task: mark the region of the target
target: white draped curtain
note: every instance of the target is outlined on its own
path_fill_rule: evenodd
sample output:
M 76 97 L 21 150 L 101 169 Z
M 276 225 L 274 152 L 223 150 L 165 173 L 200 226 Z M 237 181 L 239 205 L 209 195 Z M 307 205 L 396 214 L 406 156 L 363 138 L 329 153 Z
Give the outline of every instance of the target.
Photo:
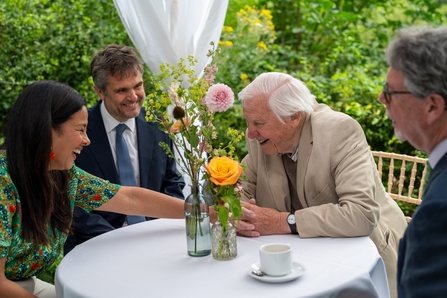
M 209 42 L 213 41 L 217 47 L 228 6 L 228 0 L 114 0 L 115 6 L 129 36 L 148 68 L 154 73 L 158 73 L 160 64 L 165 63 L 175 65 L 183 58 L 193 55 L 198 61 L 194 69 L 199 78 L 203 73 L 203 69 L 211 60 L 206 55 L 211 46 Z M 187 185 L 184 190 L 185 198 L 190 192 L 190 181 L 189 177 L 184 177 Z

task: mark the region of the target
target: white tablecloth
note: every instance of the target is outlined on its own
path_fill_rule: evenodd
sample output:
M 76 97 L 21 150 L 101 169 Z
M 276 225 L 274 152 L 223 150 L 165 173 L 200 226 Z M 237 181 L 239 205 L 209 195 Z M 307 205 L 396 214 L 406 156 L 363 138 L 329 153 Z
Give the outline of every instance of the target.
M 171 220 L 159 219 L 122 228 L 102 235 L 88 241 L 72 250 L 62 261 L 57 269 L 55 281 L 57 296 L 61 298 L 84 297 L 211 297 L 215 298 L 222 297 L 275 297 L 389 297 L 387 281 L 383 262 L 374 244 L 368 237 L 348 238 L 324 238 L 302 239 L 295 235 L 278 235 L 255 238 L 238 237 L 238 257 L 229 261 L 216 261 L 211 255 L 198 258 L 187 256 L 184 220 Z M 259 247 L 264 243 L 284 242 L 292 244 L 294 261 L 304 264 L 307 271 L 297 279 L 284 283 L 265 283 L 255 279 L 248 274 L 251 265 L 259 261 Z

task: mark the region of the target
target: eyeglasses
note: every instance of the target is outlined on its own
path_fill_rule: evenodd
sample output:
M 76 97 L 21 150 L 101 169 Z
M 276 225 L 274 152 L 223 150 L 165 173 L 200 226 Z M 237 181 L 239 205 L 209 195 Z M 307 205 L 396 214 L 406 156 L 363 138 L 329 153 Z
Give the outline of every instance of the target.
M 399 94 L 412 94 L 411 92 L 407 91 L 389 91 L 388 88 L 388 84 L 384 82 L 382 92 L 383 93 L 385 98 L 385 101 L 388 105 L 391 101 L 392 95 Z

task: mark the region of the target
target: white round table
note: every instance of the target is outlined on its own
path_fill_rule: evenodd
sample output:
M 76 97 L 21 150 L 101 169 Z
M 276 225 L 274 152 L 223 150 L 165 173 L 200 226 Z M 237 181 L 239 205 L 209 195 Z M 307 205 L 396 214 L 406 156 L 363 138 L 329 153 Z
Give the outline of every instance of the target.
M 96 237 L 76 247 L 65 257 L 57 268 L 55 281 L 57 296 L 61 298 L 84 297 L 208 297 L 216 298 L 221 297 L 256 297 L 389 297 L 387 280 L 383 262 L 374 244 L 368 237 L 348 238 L 323 238 L 301 239 L 295 235 L 278 235 L 255 238 L 238 237 L 238 257 L 229 261 L 216 261 L 211 255 L 198 258 L 187 256 L 184 220 L 173 220 L 159 219 L 122 228 Z M 259 261 L 259 247 L 264 243 L 283 242 L 292 244 L 294 261 L 303 264 L 306 268 L 305 273 L 296 279 L 283 283 L 267 283 L 258 280 L 249 275 L 250 266 Z

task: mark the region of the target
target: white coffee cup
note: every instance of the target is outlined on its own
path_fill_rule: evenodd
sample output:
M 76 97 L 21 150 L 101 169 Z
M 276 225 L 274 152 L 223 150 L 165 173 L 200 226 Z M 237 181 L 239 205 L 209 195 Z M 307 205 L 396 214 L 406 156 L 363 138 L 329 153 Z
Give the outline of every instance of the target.
M 282 243 L 273 243 L 267 244 L 261 246 L 259 251 L 260 253 L 260 266 L 262 271 L 266 274 L 272 276 L 282 276 L 287 274 L 291 272 L 292 268 L 292 248 L 290 244 Z

